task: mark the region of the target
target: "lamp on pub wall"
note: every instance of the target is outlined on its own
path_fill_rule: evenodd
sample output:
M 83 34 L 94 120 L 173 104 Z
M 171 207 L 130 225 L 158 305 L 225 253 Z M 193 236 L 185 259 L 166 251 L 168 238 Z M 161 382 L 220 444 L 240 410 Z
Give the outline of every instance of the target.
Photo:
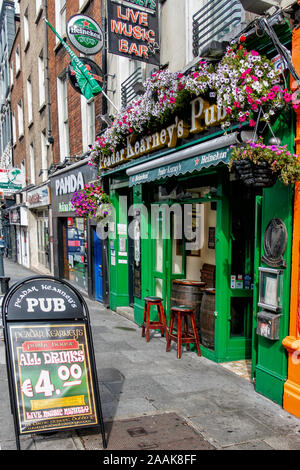
M 42 173 L 46 171 L 46 172 L 50 171 L 47 169 L 41 169 L 38 175 L 39 177 L 43 174 Z

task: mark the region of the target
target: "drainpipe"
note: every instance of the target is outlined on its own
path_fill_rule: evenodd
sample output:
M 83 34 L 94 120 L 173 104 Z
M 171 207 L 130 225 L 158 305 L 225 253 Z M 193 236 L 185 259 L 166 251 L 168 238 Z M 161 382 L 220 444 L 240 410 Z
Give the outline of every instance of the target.
M 290 413 L 300 418 L 300 184 L 296 183 L 295 187 L 294 208 L 293 235 L 292 260 L 291 285 L 290 318 L 289 336 L 283 339 L 282 343 L 288 353 L 288 378 L 284 385 L 283 408 Z M 300 27 L 295 27 L 293 31 L 292 40 L 292 61 L 296 70 L 300 75 Z M 296 149 L 296 153 L 300 155 L 300 108 L 296 110 L 296 135 L 295 139 Z M 300 87 L 299 83 L 292 79 L 291 89 L 294 91 Z M 300 5 L 300 0 L 298 0 L 298 4 Z
M 47 110 L 47 117 L 48 123 L 47 121 L 48 133 L 48 140 L 49 144 L 53 144 L 54 140 L 52 136 L 51 115 L 50 89 L 49 65 L 48 40 L 48 27 L 46 21 L 44 25 L 45 31 L 45 36 L 44 40 L 45 44 L 45 49 L 44 53 L 45 55 L 45 70 L 46 92 L 47 97 L 46 95 L 47 104 L 46 102 Z M 43 5 L 44 15 L 45 19 L 48 19 L 48 4 L 47 0 L 44 0 L 44 7 Z

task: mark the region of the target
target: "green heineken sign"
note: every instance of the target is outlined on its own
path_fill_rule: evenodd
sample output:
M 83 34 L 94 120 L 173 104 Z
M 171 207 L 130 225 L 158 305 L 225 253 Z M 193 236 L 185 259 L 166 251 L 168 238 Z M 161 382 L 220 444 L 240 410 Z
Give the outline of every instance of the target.
M 67 35 L 70 42 L 77 50 L 87 55 L 92 55 L 96 54 L 101 51 L 104 45 L 104 35 L 102 30 L 98 23 L 90 17 L 85 15 L 78 14 L 71 17 L 67 24 Z

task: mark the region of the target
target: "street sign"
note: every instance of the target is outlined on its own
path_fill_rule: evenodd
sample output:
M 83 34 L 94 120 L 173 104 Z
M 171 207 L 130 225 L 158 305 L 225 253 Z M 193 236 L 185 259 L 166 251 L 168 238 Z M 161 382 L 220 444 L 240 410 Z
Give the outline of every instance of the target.
M 13 285 L 4 297 L 2 305 L 2 314 L 11 405 L 14 419 L 17 448 L 20 449 L 20 435 L 86 427 L 99 427 L 102 434 L 103 445 L 106 449 L 106 444 L 90 324 L 87 306 L 79 292 L 68 283 L 49 276 L 33 276 Z
M 78 14 L 71 17 L 68 22 L 66 28 L 68 38 L 71 44 L 79 51 L 87 55 L 94 55 L 101 51 L 104 45 L 104 35 L 102 30 L 98 23 L 90 17 L 85 15 Z

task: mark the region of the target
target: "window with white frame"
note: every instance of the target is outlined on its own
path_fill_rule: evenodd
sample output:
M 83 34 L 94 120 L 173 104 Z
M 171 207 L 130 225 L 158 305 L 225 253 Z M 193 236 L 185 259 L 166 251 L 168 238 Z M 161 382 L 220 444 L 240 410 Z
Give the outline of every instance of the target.
M 36 183 L 35 172 L 35 165 L 34 150 L 34 146 L 31 142 L 29 149 L 30 167 L 30 176 L 31 184 L 35 184 Z
M 45 102 L 45 75 L 44 64 L 43 51 L 41 51 L 41 52 L 38 59 L 38 68 L 39 88 L 39 105 L 42 106 Z
M 95 112 L 94 99 L 87 101 L 85 97 L 81 94 L 81 109 L 82 131 L 82 148 L 83 152 L 89 151 L 89 146 L 94 142 L 95 138 Z
M 26 85 L 27 87 L 27 112 L 28 124 L 30 124 L 32 122 L 33 118 L 32 97 L 32 88 L 31 77 L 28 77 Z
M 62 76 L 57 78 L 57 87 L 58 109 L 59 136 L 60 150 L 60 158 L 62 162 L 65 158 L 65 157 L 69 156 L 69 134 L 68 111 L 68 106 L 67 83 L 66 76 L 65 74 Z
M 55 20 L 56 30 L 62 37 L 66 32 L 66 0 L 55 0 Z M 59 42 L 58 38 L 56 38 L 56 42 Z
M 37 16 L 39 12 L 42 7 L 42 0 L 36 0 L 36 16 Z
M 18 134 L 19 138 L 23 136 L 24 134 L 23 114 L 23 104 L 21 99 L 18 103 L 17 107 L 18 115 Z
M 28 8 L 27 8 L 24 14 L 24 38 L 25 50 L 27 46 L 27 45 L 29 41 L 29 29 L 28 12 Z
M 16 144 L 16 121 L 15 114 L 13 111 L 12 116 L 12 131 L 13 145 Z
M 11 63 L 10 68 L 10 86 L 12 87 L 14 83 L 14 70 L 13 63 Z
M 18 45 L 16 49 L 15 56 L 16 73 L 16 76 L 20 70 L 20 46 Z
M 48 166 L 47 157 L 47 142 L 45 132 L 44 130 L 41 134 L 41 154 L 42 166 L 41 170 L 43 170 L 42 173 L 42 180 L 43 182 L 47 180 L 48 178 L 48 174 L 47 170 Z

